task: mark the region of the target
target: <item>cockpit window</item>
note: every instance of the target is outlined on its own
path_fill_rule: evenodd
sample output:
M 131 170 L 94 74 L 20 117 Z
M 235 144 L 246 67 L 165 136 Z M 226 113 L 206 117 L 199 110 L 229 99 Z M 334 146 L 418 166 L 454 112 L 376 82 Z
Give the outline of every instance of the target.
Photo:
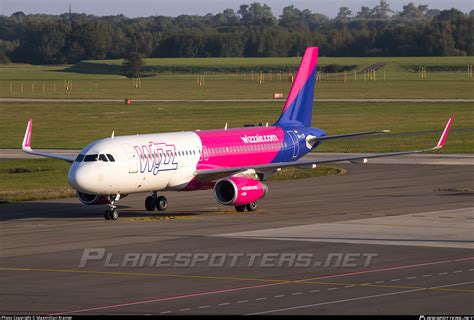
M 115 161 L 114 157 L 110 154 L 103 154 L 97 155 L 99 154 L 93 154 L 87 155 L 79 154 L 75 160 L 77 162 L 83 162 L 81 161 L 88 162 L 100 161 L 107 162 L 115 162 Z
M 91 155 L 86 155 L 84 158 L 84 162 L 90 162 L 97 161 L 98 157 L 98 154 L 89 154 Z

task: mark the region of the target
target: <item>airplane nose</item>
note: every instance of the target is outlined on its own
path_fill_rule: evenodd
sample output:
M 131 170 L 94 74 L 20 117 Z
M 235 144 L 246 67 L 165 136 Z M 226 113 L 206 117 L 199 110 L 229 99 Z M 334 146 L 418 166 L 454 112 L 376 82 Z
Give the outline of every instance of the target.
M 72 166 L 68 174 L 68 182 L 74 189 L 85 193 L 89 193 L 93 192 L 92 188 L 93 182 L 93 178 L 90 171 L 87 167 L 81 166 Z

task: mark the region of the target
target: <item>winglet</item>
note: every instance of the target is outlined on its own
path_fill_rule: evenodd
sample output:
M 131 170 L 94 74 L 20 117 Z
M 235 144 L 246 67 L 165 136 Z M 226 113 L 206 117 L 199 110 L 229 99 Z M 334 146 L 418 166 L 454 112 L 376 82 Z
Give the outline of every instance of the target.
M 32 130 L 32 118 L 30 118 L 28 122 L 25 134 L 22 145 L 22 149 L 25 150 L 31 150 L 31 146 Z
M 451 125 L 454 119 L 454 113 L 449 119 L 443 132 L 440 138 L 440 139 L 434 149 L 441 149 L 444 145 L 446 141 L 449 131 Z
M 67 155 L 55 154 L 44 152 L 39 151 L 35 151 L 31 149 L 32 129 L 32 117 L 28 122 L 25 134 L 22 145 L 22 149 L 25 153 L 51 158 L 58 159 L 66 161 L 70 163 L 74 162 L 75 158 Z

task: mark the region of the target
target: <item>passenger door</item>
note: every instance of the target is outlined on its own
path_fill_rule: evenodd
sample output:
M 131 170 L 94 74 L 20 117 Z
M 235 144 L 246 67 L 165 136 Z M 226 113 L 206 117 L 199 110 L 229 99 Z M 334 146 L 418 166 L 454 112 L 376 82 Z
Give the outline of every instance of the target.
M 133 148 L 130 144 L 122 144 L 122 147 L 126 154 L 129 162 L 129 173 L 137 173 L 138 171 L 138 160 L 139 162 L 138 156 L 135 152 Z

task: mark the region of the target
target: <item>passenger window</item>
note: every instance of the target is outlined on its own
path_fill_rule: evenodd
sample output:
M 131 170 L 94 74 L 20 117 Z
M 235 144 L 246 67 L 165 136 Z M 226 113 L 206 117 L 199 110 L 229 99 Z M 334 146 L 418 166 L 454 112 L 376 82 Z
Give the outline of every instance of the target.
M 100 160 L 98 161 L 108 162 L 107 158 L 106 158 L 105 154 L 100 154 L 98 158 Z
M 85 156 L 83 154 L 79 154 L 75 160 L 77 162 L 82 162 Z
M 84 158 L 84 162 L 90 162 L 97 161 L 98 155 L 99 154 L 93 154 L 89 155 L 86 155 Z
M 110 162 L 115 162 L 115 161 L 114 157 L 110 154 L 107 154 L 107 157 Z

